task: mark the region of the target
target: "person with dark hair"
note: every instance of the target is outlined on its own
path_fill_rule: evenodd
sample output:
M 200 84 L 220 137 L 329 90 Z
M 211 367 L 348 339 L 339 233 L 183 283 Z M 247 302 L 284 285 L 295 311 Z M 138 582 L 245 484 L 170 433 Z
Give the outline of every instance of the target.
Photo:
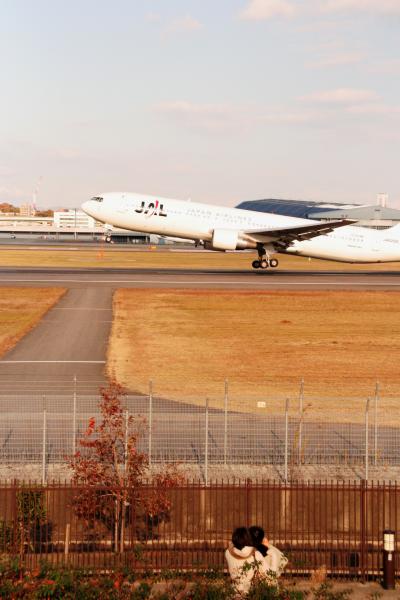
M 261 568 L 265 575 L 272 577 L 277 578 L 281 575 L 288 561 L 288 560 L 280 550 L 271 544 L 265 536 L 265 533 L 263 528 L 259 526 L 251 526 L 249 530 L 254 548 L 261 554 L 263 558 Z
M 265 557 L 268 551 L 268 541 L 265 535 L 264 529 L 258 526 L 252 526 L 248 529 L 252 539 L 252 545 Z
M 244 527 L 238 527 L 233 532 L 232 537 L 232 541 L 225 553 L 229 572 L 236 590 L 241 597 L 249 592 L 254 573 L 263 559 L 263 557 L 253 546 L 252 539 L 248 528 Z

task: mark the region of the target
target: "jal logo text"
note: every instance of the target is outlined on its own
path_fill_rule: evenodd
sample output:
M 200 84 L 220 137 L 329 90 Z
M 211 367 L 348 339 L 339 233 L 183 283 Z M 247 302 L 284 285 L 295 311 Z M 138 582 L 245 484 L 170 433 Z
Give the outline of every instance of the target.
M 134 210 L 135 212 L 140 214 L 143 213 L 146 217 L 150 217 L 154 215 L 166 218 L 167 214 L 164 210 L 163 204 L 162 204 L 157 200 L 154 202 L 148 202 L 142 201 L 140 207 Z

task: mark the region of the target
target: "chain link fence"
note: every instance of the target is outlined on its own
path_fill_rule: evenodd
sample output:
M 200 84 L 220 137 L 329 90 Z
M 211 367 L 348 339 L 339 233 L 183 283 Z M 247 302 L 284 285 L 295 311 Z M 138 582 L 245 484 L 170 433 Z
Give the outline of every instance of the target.
M 150 464 L 161 464 L 175 461 L 188 464 L 201 464 L 207 472 L 208 465 L 281 465 L 286 480 L 288 471 L 292 465 L 343 465 L 362 466 L 367 479 L 369 466 L 400 466 L 400 428 L 390 427 L 379 423 L 376 410 L 370 409 L 367 402 L 361 423 L 340 423 L 313 421 L 312 414 L 299 411 L 294 415 L 289 412 L 288 401 L 282 403 L 282 413 L 270 415 L 265 408 L 252 413 L 230 411 L 227 396 L 224 409 L 209 408 L 207 401 L 201 406 L 175 402 L 156 397 L 151 393 L 147 396 L 128 396 L 124 398 L 126 414 L 141 417 L 146 421 L 140 440 L 140 449 L 148 454 Z M 79 440 L 86 429 L 90 418 L 99 419 L 99 396 L 75 394 L 69 395 L 0 396 L 0 449 L 2 463 L 35 463 L 52 464 L 61 463 L 79 447 Z

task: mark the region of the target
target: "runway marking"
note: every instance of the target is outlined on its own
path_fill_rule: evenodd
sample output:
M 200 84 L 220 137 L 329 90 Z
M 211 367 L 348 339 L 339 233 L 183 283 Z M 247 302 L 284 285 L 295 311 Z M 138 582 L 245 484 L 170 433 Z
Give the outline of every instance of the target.
M 104 364 L 107 362 L 104 360 L 91 361 L 85 360 L 81 361 L 71 360 L 0 360 L 0 364 L 32 364 L 30 363 L 50 364 L 54 363 L 58 364 L 62 363 L 63 364 Z
M 65 324 L 65 320 L 59 320 L 46 318 L 46 320 L 41 321 L 41 325 L 54 324 L 58 324 L 64 326 Z M 114 321 L 110 320 L 99 320 L 94 322 L 97 324 L 95 325 L 100 324 L 111 323 Z
M 11 282 L 46 282 L 50 281 L 74 283 L 158 283 L 187 284 L 188 282 L 197 284 L 210 283 L 222 283 L 237 284 L 239 281 L 221 280 L 214 279 L 210 280 L 173 280 L 143 279 L 128 279 L 124 280 L 114 279 L 101 280 L 89 279 L 56 279 L 52 278 L 46 279 L 41 279 L 37 278 L 33 279 L 13 279 L 0 279 L 0 281 Z M 320 285 L 322 281 L 316 282 L 306 282 L 276 281 L 270 280 L 264 281 L 258 281 L 244 280 L 243 283 L 255 285 L 266 284 L 285 284 L 289 283 L 292 285 Z M 326 282 L 326 284 L 337 284 L 363 285 L 363 282 L 350 282 L 344 281 L 342 282 Z M 385 285 L 387 284 L 377 282 L 376 285 Z M 393 285 L 400 285 L 400 281 L 392 284 Z M 72 306 L 70 310 L 75 310 Z M 110 310 L 108 309 L 98 309 L 101 310 Z
M 336 282 L 326 281 L 304 282 L 280 281 L 260 281 L 240 280 L 236 281 L 222 280 L 171 280 L 159 280 L 155 279 L 145 280 L 137 280 L 133 279 L 125 280 L 112 280 L 72 279 L 52 279 L 0 279 L 0 282 L 25 283 L 40 283 L 47 282 L 89 284 L 107 284 L 111 285 L 118 284 L 131 284 L 182 285 L 187 286 L 192 284 L 199 285 L 221 284 L 226 285 L 231 285 L 274 286 L 336 286 L 359 287 L 368 285 L 370 287 L 400 287 L 400 282 L 374 282 L 369 280 L 364 282 L 344 281 Z
M 100 311 L 112 311 L 112 308 L 101 308 L 81 307 L 75 307 L 77 308 L 71 307 L 64 307 L 66 308 L 60 307 L 57 307 L 52 309 L 53 310 L 74 310 L 76 311 L 81 310 Z

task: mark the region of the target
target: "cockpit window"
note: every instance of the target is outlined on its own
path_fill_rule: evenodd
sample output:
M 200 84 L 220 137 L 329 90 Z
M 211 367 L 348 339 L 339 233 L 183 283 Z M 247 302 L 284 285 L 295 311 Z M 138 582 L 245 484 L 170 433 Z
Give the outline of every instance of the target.
M 103 197 L 92 197 L 91 199 L 92 201 L 101 202 L 103 201 Z

